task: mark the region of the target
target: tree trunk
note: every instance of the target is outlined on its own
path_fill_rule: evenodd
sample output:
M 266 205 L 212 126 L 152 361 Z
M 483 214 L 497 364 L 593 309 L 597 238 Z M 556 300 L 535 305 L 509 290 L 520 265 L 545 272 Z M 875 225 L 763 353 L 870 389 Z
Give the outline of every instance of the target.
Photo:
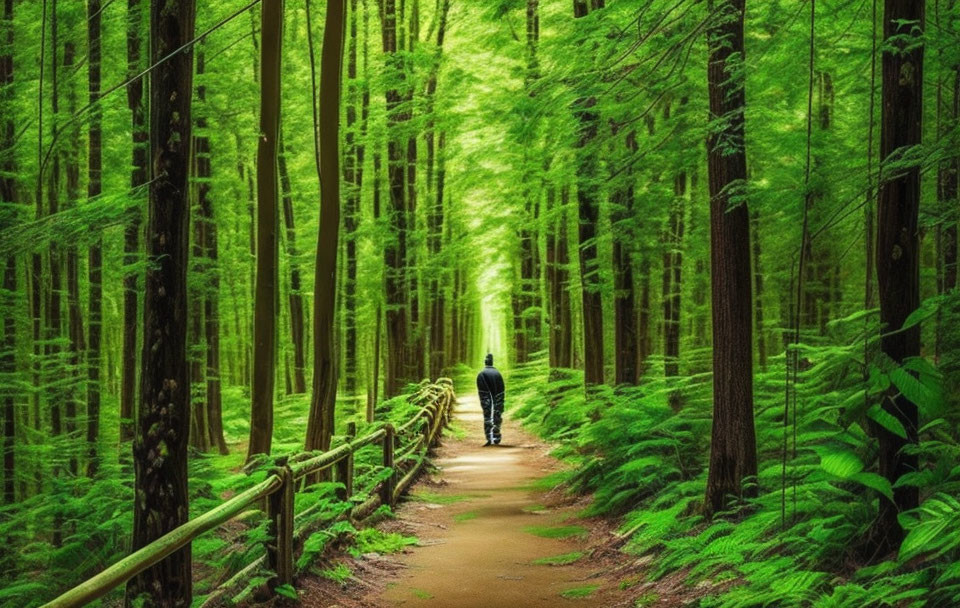
M 256 290 L 254 321 L 254 355 L 251 424 L 248 456 L 270 453 L 273 427 L 273 405 L 276 369 L 276 348 L 278 249 L 279 208 L 277 163 L 281 102 L 281 53 L 284 0 L 266 0 L 262 7 L 260 136 L 258 140 L 257 165 L 257 255 Z
M 136 354 L 138 330 L 138 302 L 137 271 L 126 270 L 123 279 L 123 343 L 121 392 L 120 397 L 120 442 L 130 442 L 133 438 L 133 425 L 136 384 Z M 130 184 L 133 189 L 147 182 L 147 130 L 142 79 L 135 79 L 127 87 L 127 99 L 132 121 L 132 166 Z M 141 32 L 142 12 L 140 0 L 128 0 L 127 21 L 127 73 L 129 78 L 141 70 Z M 141 217 L 140 212 L 134 210 L 124 227 L 124 266 L 129 270 L 139 259 L 139 236 Z
M 63 392 L 62 400 L 64 404 L 63 421 L 70 443 L 66 450 L 69 456 L 71 476 L 76 476 L 79 471 L 77 446 L 73 444 L 77 439 L 77 415 L 81 388 L 82 354 L 85 349 L 82 313 L 80 309 L 78 247 L 68 243 L 65 253 L 68 337 L 69 337 L 69 368 L 70 384 Z M 61 206 L 64 210 L 74 208 L 80 196 L 80 126 L 70 127 L 69 138 L 64 152 L 66 185 L 66 199 Z M 76 55 L 76 44 L 72 39 L 64 42 L 63 66 L 67 74 L 72 74 L 75 67 Z M 76 91 L 71 79 L 66 86 L 67 112 L 72 116 L 76 111 Z M 60 375 L 62 371 L 58 369 L 53 373 Z
M 708 69 L 708 86 L 711 124 L 721 122 L 707 133 L 709 187 L 711 214 L 711 270 L 713 325 L 713 380 L 714 412 L 705 511 L 709 515 L 725 509 L 729 496 L 744 496 L 744 479 L 757 475 L 757 462 L 753 412 L 752 363 L 752 293 L 750 259 L 750 219 L 747 205 L 742 202 L 730 209 L 730 200 L 743 192 L 747 176 L 744 131 L 745 90 L 743 73 L 739 70 L 743 56 L 745 0 L 718 0 L 710 6 L 720 5 L 718 20 L 708 31 L 709 58 Z
M 286 246 L 290 276 L 290 290 L 288 301 L 290 314 L 291 334 L 294 350 L 294 371 L 292 389 L 295 394 L 302 394 L 306 392 L 305 368 L 305 331 L 303 301 L 299 260 L 299 250 L 296 243 L 296 230 L 291 183 L 286 162 L 286 151 L 281 130 L 279 149 L 278 167 L 283 197 L 283 214 L 286 233 Z
M 681 327 L 680 311 L 682 287 L 681 283 L 682 269 L 682 249 L 684 226 L 684 199 L 686 195 L 686 172 L 682 171 L 674 177 L 674 199 L 671 205 L 663 242 L 665 249 L 663 256 L 664 262 L 663 274 L 664 342 L 664 368 L 666 377 L 676 377 L 679 373 L 680 334 Z
M 612 197 L 614 208 L 611 218 L 613 225 L 613 254 L 615 349 L 615 384 L 636 385 L 639 380 L 639 367 L 635 281 L 633 256 L 631 252 L 634 246 L 635 231 L 623 225 L 635 221 L 634 176 L 632 171 L 627 171 L 624 180 L 624 184 L 615 191 Z M 636 133 L 631 131 L 625 138 L 625 148 L 632 154 L 637 152 Z
M 0 343 L 0 381 L 4 387 L 0 391 L 0 407 L 3 419 L 3 505 L 15 502 L 16 456 L 16 394 L 12 386 L 11 380 L 17 369 L 16 360 L 16 326 L 14 312 L 17 289 L 17 277 L 16 256 L 10 255 L 3 262 L 2 294 L 0 294 L 0 315 L 3 319 L 3 334 Z M 15 115 L 13 104 L 14 65 L 13 61 L 14 39 L 14 0 L 3 0 L 2 29 L 5 33 L 0 61 L 0 114 L 3 118 L 0 122 L 0 150 L 8 151 L 13 149 L 15 137 Z M 5 230 L 16 223 L 17 185 L 14 176 L 18 174 L 13 154 L 4 154 L 0 163 L 0 231 Z
M 576 145 L 576 166 L 579 230 L 579 257 L 582 293 L 582 304 L 585 384 L 588 388 L 604 383 L 604 336 L 600 270 L 598 266 L 597 243 L 597 226 L 599 219 L 599 161 L 597 153 L 591 147 L 597 135 L 599 118 L 596 107 L 596 99 L 588 94 L 582 94 L 575 104 L 575 116 L 578 122 L 578 133 Z M 574 18 L 582 18 L 588 14 L 586 0 L 574 0 Z
M 349 43 L 347 62 L 346 124 L 343 177 L 347 190 L 345 199 L 344 220 L 345 277 L 343 286 L 344 366 L 344 388 L 349 398 L 356 394 L 357 382 L 357 235 L 360 211 L 362 158 L 358 133 L 358 111 L 362 102 L 359 89 L 357 64 L 359 39 L 357 20 L 358 0 L 350 0 Z
M 189 48 L 159 65 L 151 74 L 150 129 L 155 171 L 151 181 L 147 233 L 147 266 L 145 283 L 141 380 L 141 396 L 134 447 L 135 494 L 132 550 L 140 549 L 188 520 L 187 452 L 190 386 L 186 359 L 187 277 L 189 212 L 189 187 L 193 55 Z M 146 594 L 146 606 L 189 607 L 192 593 L 191 553 L 189 544 L 128 582 L 126 603 L 129 607 L 139 595 Z M 151 4 L 151 64 L 193 39 L 195 7 L 193 0 L 166 1 Z
M 89 292 L 88 296 L 87 405 L 87 422 L 86 437 L 88 448 L 87 475 L 92 477 L 97 473 L 99 465 L 97 446 L 99 435 L 101 396 L 100 378 L 101 364 L 102 316 L 102 239 L 98 238 L 88 250 L 88 272 Z M 88 35 L 89 101 L 92 106 L 89 121 L 88 190 L 88 199 L 95 199 L 101 194 L 102 150 L 102 114 L 99 105 L 95 105 L 100 96 L 101 76 L 101 0 L 88 0 Z
M 384 247 L 386 308 L 387 358 L 384 392 L 388 398 L 399 394 L 407 382 L 412 380 L 412 370 L 408 358 L 409 353 L 408 336 L 408 282 L 406 278 L 407 244 L 407 216 L 404 198 L 404 170 L 403 151 L 399 137 L 399 127 L 405 118 L 397 111 L 402 99 L 395 84 L 385 91 L 387 118 L 387 166 L 390 208 L 389 217 L 396 240 L 388 239 Z M 403 80 L 403 59 L 397 52 L 397 18 L 395 0 L 383 0 L 382 19 L 382 40 L 389 82 L 394 83 Z
M 767 365 L 767 355 L 766 334 L 764 326 L 763 299 L 764 282 L 761 261 L 760 224 L 760 218 L 758 210 L 753 210 L 751 214 L 752 244 L 752 253 L 754 284 L 755 314 L 755 329 L 757 337 L 757 353 L 758 363 L 761 370 L 766 371 Z
M 897 364 L 920 354 L 920 325 L 898 332 L 910 314 L 920 306 L 919 269 L 920 255 L 918 225 L 920 193 L 920 169 L 915 166 L 901 171 L 900 176 L 882 183 L 878 195 L 877 217 L 878 233 L 876 259 L 881 322 L 885 330 L 880 349 Z M 898 159 L 903 152 L 922 142 L 924 48 L 921 39 L 925 15 L 925 2 L 913 0 L 885 0 L 884 21 L 884 50 L 882 58 L 882 107 L 880 157 L 884 163 Z M 894 390 L 882 402 L 883 408 L 900 422 L 906 431 L 906 440 L 882 427 L 875 429 L 879 444 L 879 472 L 894 485 L 905 474 L 918 470 L 917 453 L 905 453 L 904 448 L 918 442 L 918 406 Z M 894 488 L 893 502 L 881 495 L 878 517 L 869 534 L 868 544 L 874 558 L 879 559 L 898 548 L 904 533 L 897 514 L 919 506 L 919 492 L 917 486 L 905 485 Z
M 345 20 L 345 0 L 328 0 L 321 57 L 320 101 L 317 116 L 317 168 L 321 186 L 320 225 L 316 258 L 314 305 L 314 367 L 313 390 L 305 444 L 307 450 L 328 450 L 334 429 L 337 382 L 337 357 L 335 339 L 336 284 L 340 194 L 339 141 L 339 123 Z

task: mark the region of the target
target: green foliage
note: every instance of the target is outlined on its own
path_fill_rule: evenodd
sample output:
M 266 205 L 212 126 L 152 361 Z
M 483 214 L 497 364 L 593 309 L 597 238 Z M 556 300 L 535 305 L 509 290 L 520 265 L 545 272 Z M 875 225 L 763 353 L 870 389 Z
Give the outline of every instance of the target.
M 532 563 L 536 565 L 547 565 L 551 566 L 560 565 L 567 565 L 576 562 L 584 556 L 584 552 L 580 551 L 577 551 L 558 555 L 535 559 Z
M 546 538 L 560 539 L 574 537 L 585 537 L 588 533 L 586 529 L 580 526 L 572 525 L 566 526 L 528 526 L 523 529 L 527 533 Z
M 560 593 L 561 597 L 568 599 L 578 599 L 588 597 L 594 593 L 601 587 L 597 584 L 590 584 L 568 589 Z
M 581 384 L 564 378 L 551 381 L 542 361 L 536 361 L 509 378 L 520 417 L 541 435 L 563 441 L 557 451 L 577 473 L 565 479 L 569 489 L 594 495 L 586 513 L 621 515 L 620 534 L 627 538 L 626 553 L 651 556 L 649 575 L 655 578 L 683 570 L 689 583 L 734 580 L 734 585 L 700 601 L 705 607 L 822 606 L 853 608 L 863 606 L 947 606 L 960 601 L 960 505 L 955 498 L 960 487 L 958 413 L 943 409 L 945 374 L 925 360 L 912 359 L 899 366 L 881 359 L 871 369 L 866 390 L 861 369 L 850 363 L 862 358 L 863 342 L 852 341 L 848 347 L 802 345 L 802 356 L 809 364 L 799 373 L 796 458 L 792 458 L 793 440 L 783 423 L 784 357 L 777 357 L 756 379 L 755 405 L 759 460 L 758 493 L 725 516 L 708 522 L 699 514 L 705 486 L 711 400 L 709 375 L 692 375 L 668 380 L 649 373 L 638 388 L 604 389 L 591 401 L 585 401 Z M 918 455 L 923 468 L 891 484 L 876 470 L 876 451 L 868 425 L 875 424 L 897 431 L 881 402 L 899 391 L 918 402 L 924 419 L 919 447 L 906 448 Z M 922 507 L 900 516 L 908 532 L 900 552 L 875 566 L 858 565 L 857 549 L 876 516 L 878 501 L 887 499 L 902 484 L 921 488 Z M 862 316 L 834 323 L 834 332 L 856 335 L 864 328 Z M 785 431 L 788 451 L 786 472 L 781 462 Z M 583 413 L 596 411 L 592 420 Z

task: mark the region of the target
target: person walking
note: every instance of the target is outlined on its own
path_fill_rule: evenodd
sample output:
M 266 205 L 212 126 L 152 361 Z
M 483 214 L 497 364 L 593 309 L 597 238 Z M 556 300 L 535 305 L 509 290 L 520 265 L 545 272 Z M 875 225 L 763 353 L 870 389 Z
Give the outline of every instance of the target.
M 501 441 L 501 427 L 505 396 L 505 385 L 501 374 L 493 365 L 493 355 L 488 353 L 485 358 L 485 366 L 477 376 L 477 386 L 484 417 L 484 432 L 486 440 L 485 446 L 499 445 Z

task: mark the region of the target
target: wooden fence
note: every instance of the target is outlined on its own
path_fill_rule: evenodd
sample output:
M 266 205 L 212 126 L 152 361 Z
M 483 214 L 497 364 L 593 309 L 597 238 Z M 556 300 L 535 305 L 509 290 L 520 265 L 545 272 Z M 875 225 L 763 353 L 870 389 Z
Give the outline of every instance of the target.
M 266 511 L 269 521 L 265 556 L 242 570 L 222 587 L 226 588 L 261 565 L 276 573 L 271 586 L 293 583 L 294 571 L 294 494 L 299 481 L 316 476 L 332 468 L 335 479 L 344 486 L 338 489 L 338 497 L 345 502 L 353 496 L 354 454 L 362 447 L 376 443 L 382 444 L 383 467 L 391 471 L 365 501 L 351 509 L 350 518 L 364 520 L 381 505 L 394 506 L 399 498 L 412 484 L 450 417 L 455 399 L 452 379 L 442 378 L 433 383 L 424 381 L 409 400 L 422 406 L 409 420 L 395 428 L 389 423 L 378 424 L 364 436 L 355 439 L 355 425 L 350 423 L 345 441 L 335 448 L 323 453 L 301 453 L 276 459 L 271 473 L 262 481 L 177 528 L 47 603 L 43 608 L 62 608 L 82 606 L 101 597 L 188 544 L 203 534 L 220 526 L 266 499 Z M 394 465 L 409 461 L 414 463 L 407 467 Z

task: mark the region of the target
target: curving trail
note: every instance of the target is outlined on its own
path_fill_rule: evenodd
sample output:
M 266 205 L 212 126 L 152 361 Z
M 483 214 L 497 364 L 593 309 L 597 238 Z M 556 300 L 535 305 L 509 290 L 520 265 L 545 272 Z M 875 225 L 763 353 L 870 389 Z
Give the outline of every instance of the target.
M 545 491 L 530 488 L 531 483 L 560 468 L 558 462 L 547 455 L 550 447 L 530 436 L 509 418 L 509 404 L 503 431 L 503 445 L 483 448 L 482 415 L 477 397 L 460 398 L 455 415 L 458 426 L 467 432 L 461 440 L 448 435 L 435 460 L 439 473 L 415 486 L 413 494 L 419 498 L 399 505 L 397 526 L 419 536 L 421 543 L 407 553 L 386 558 L 398 565 L 396 578 L 382 589 L 372 590 L 364 599 L 364 605 L 389 607 L 500 608 L 554 608 L 558 606 L 610 607 L 627 599 L 615 580 L 608 580 L 598 571 L 603 566 L 590 556 L 588 547 L 597 541 L 576 517 L 576 506 L 550 507 Z M 583 551 L 583 557 L 568 565 L 535 564 L 535 560 Z M 573 534 L 562 538 L 544 537 L 566 534 Z

